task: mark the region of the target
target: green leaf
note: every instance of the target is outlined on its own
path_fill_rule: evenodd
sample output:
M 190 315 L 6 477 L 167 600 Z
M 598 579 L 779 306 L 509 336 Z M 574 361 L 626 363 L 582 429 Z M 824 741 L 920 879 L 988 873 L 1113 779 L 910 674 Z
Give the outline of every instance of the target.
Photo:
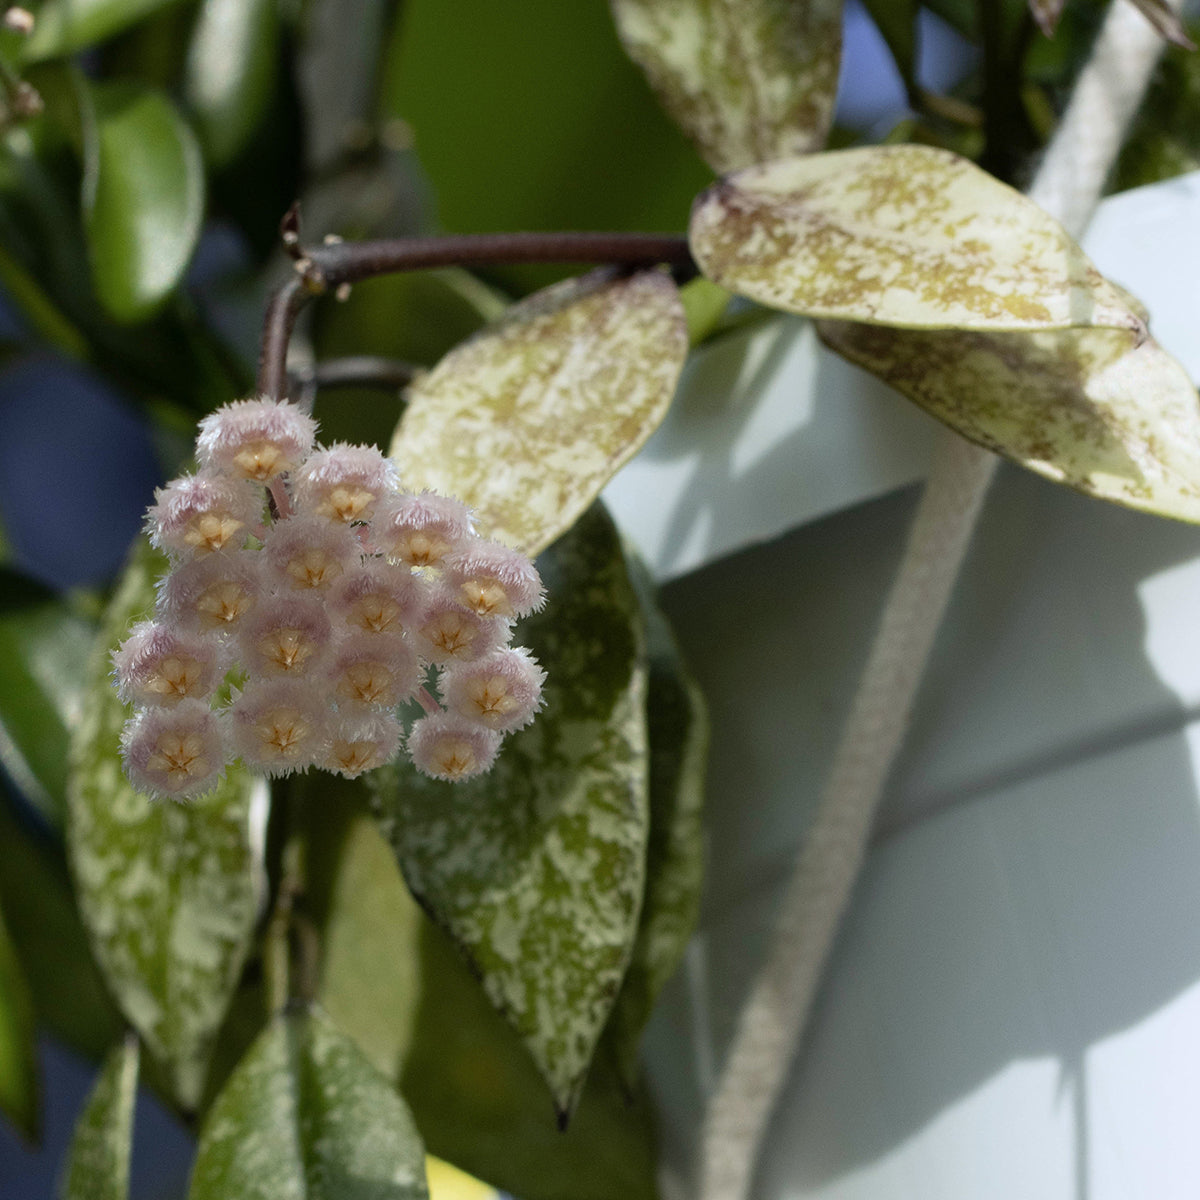
M 85 670 L 95 629 L 54 593 L 11 571 L 0 569 L 0 656 L 6 664 L 0 679 L 0 762 L 23 795 L 53 827 L 61 826 L 64 814 L 69 732 L 82 715 Z
M 62 1193 L 63 1200 L 128 1200 L 134 1114 L 139 1068 L 139 1046 L 136 1037 L 129 1035 L 110 1053 L 77 1122 L 69 1151 Z
M 203 0 L 188 50 L 183 90 L 209 161 L 220 167 L 229 163 L 244 149 L 264 115 L 275 84 L 279 30 L 277 0 Z
M 23 58 L 30 62 L 59 57 L 96 44 L 131 26 L 155 11 L 178 0 L 45 0 L 36 10 L 35 29 L 23 46 Z
M 240 975 L 255 924 L 261 889 L 261 869 L 251 830 L 253 807 L 261 818 L 267 802 L 267 785 L 236 766 L 216 790 L 186 805 L 152 802 L 131 787 L 120 766 L 119 739 L 126 714 L 111 685 L 109 656 L 135 618 L 146 615 L 153 605 L 154 582 L 166 561 L 141 541 L 106 615 L 89 671 L 86 709 L 71 744 L 68 844 L 81 909 L 98 962 L 123 1012 L 167 1067 L 176 1097 L 184 1107 L 193 1107 L 200 1097 L 212 1043 Z
M 202 1131 L 188 1200 L 425 1200 L 424 1148 L 406 1105 L 388 1082 L 369 1064 L 355 1044 L 318 1011 L 276 1018 L 234 1071 L 209 1112 Z
M 716 171 L 725 172 L 779 157 L 809 153 L 822 147 L 832 123 L 839 73 L 842 26 L 842 0 L 610 0 L 619 32 L 631 57 L 642 66 L 662 103 Z
M 917 29 L 917 16 L 920 6 L 915 0 L 865 0 L 865 6 L 892 54 L 902 80 L 910 89 L 915 83 L 915 74 L 918 38 Z
M 650 750 L 650 828 L 646 865 L 646 887 L 639 927 L 631 960 L 609 1024 L 622 1076 L 630 1086 L 637 1077 L 640 1039 L 659 993 L 679 965 L 699 915 L 704 869 L 703 807 L 709 728 L 705 699 L 684 664 L 672 630 L 656 602 L 653 585 L 643 569 L 634 574 L 647 630 L 648 662 L 647 719 Z
M 924 146 L 902 145 L 848 150 L 762 164 L 722 180 L 697 199 L 690 230 L 691 249 L 705 275 L 719 284 L 770 307 L 807 315 L 905 327 L 997 330 L 1042 329 L 1092 325 L 1142 331 L 1141 322 L 1057 222 L 1027 198 L 954 153 Z
M 680 299 L 683 306 L 687 323 L 689 345 L 694 347 L 702 343 L 716 331 L 732 299 L 731 293 L 701 276 L 690 281 L 680 289 Z
M 106 310 L 120 322 L 144 320 L 162 305 L 181 280 L 197 240 L 204 211 L 204 177 L 202 157 L 194 135 L 166 95 L 133 83 L 99 83 L 90 85 L 93 112 L 85 115 L 85 166 L 83 188 L 86 237 L 96 293 Z
M 644 666 L 641 622 L 615 530 L 598 505 L 538 562 L 550 596 L 546 609 L 522 622 L 522 638 L 548 672 L 544 709 L 529 727 L 509 737 L 491 772 L 457 784 L 439 783 L 401 762 L 381 769 L 370 777 L 374 804 L 413 893 L 461 947 L 494 1005 L 512 1021 L 545 1077 L 561 1113 L 570 1113 L 629 960 L 641 905 L 648 820 Z
M 672 398 L 687 349 L 686 323 L 676 287 L 667 274 L 654 270 L 618 278 L 603 270 L 553 286 L 510 308 L 503 319 L 447 355 L 430 374 L 416 381 L 390 451 L 407 486 L 456 495 L 474 508 L 487 535 L 536 554 L 567 530 L 660 423 Z
M 40 1125 L 40 1111 L 34 1011 L 29 986 L 4 922 L 0 917 L 0 1110 L 30 1141 L 37 1138 Z
M 1070 330 L 1023 334 L 990 334 L 956 331 L 916 332 L 838 323 L 821 323 L 821 338 L 840 354 L 883 379 L 964 436 L 1051 480 L 1129 507 L 1189 521 L 1200 521 L 1200 400 L 1185 370 L 1150 339 L 1138 344 L 1127 334 L 1106 330 Z
M 648 1200 L 655 1195 L 655 1153 L 652 1115 L 643 1094 L 627 1095 L 606 1056 L 594 1064 L 569 1128 L 560 1132 L 542 1080 L 515 1031 L 495 1012 L 452 944 L 417 907 L 400 876 L 394 855 L 363 806 L 360 780 L 304 807 L 308 888 L 305 903 L 319 930 L 322 955 L 318 998 L 335 1023 L 355 1039 L 376 1067 L 401 1084 L 428 1149 L 523 1200 Z

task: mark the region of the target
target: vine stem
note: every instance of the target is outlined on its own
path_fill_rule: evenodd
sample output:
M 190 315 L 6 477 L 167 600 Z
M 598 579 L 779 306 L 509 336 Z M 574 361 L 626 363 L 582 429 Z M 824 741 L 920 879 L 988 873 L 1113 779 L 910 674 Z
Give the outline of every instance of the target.
M 832 944 L 864 862 L 875 813 L 904 734 L 925 666 L 995 469 L 995 456 L 948 432 L 942 435 L 905 551 L 835 754 L 834 765 L 786 889 L 763 968 L 754 980 L 705 1117 L 701 1161 L 701 1200 L 746 1200 L 770 1117 L 796 1055 Z M 1163 47 L 1158 37 L 1131 5 L 1115 1 L 1029 194 L 1075 236 L 1082 234 Z
M 276 399 L 287 398 L 287 350 L 298 316 L 312 297 L 370 278 L 393 273 L 450 266 L 468 267 L 489 265 L 535 263 L 594 264 L 631 268 L 670 265 L 681 278 L 698 273 L 685 237 L 680 235 L 592 232 L 523 232 L 394 239 L 348 243 L 335 240 L 318 246 L 302 247 L 298 240 L 294 207 L 283 219 L 284 244 L 293 260 L 295 272 L 270 298 L 264 320 L 258 379 L 259 394 Z

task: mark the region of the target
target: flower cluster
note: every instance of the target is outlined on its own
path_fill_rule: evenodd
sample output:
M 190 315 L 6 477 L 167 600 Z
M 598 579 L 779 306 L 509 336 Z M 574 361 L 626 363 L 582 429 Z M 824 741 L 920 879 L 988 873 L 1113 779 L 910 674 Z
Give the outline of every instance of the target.
M 395 757 L 404 743 L 416 768 L 438 779 L 459 780 L 489 769 L 505 733 L 526 726 L 540 705 L 544 673 L 526 650 L 510 645 L 514 621 L 541 606 L 545 592 L 527 556 L 474 534 L 469 510 L 457 499 L 401 490 L 393 464 L 374 447 L 339 444 L 314 450 L 315 422 L 291 404 L 263 399 L 228 404 L 202 421 L 197 442 L 199 473 L 174 480 L 158 491 L 147 520 L 151 541 L 172 558 L 171 570 L 160 582 L 155 617 L 135 625 L 112 658 L 121 700 L 138 706 L 121 740 L 126 773 L 137 788 L 153 796 L 186 799 L 210 790 L 233 757 L 273 777 L 316 765 L 352 778 Z M 400 706 L 412 700 L 424 710 L 405 735 Z M 227 705 L 216 699 L 226 678 L 239 680 Z

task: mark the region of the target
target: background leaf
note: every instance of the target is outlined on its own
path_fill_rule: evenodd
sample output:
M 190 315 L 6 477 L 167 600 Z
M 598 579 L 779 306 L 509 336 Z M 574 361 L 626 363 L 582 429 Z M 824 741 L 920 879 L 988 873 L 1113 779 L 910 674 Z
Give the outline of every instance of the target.
M 37 1137 L 40 1125 L 39 1093 L 33 1005 L 29 987 L 4 922 L 0 918 L 0 1111 L 31 1140 Z
M 1140 322 L 1057 222 L 1027 198 L 957 155 L 930 147 L 905 145 L 848 150 L 762 164 L 722 180 L 698 198 L 690 227 L 691 250 L 706 276 L 731 290 L 774 308 L 802 314 L 913 328 L 1036 329 L 1091 325 L 1140 330 Z
M 111 685 L 109 656 L 134 619 L 152 610 L 155 581 L 166 560 L 141 543 L 106 614 L 89 673 L 85 713 L 72 742 L 68 844 L 81 909 L 99 964 L 123 1012 L 167 1067 L 176 1097 L 186 1109 L 200 1099 L 210 1049 L 243 966 L 256 919 L 261 888 L 259 859 L 251 835 L 251 806 L 266 804 L 266 783 L 233 766 L 218 789 L 186 805 L 152 802 L 129 785 L 120 765 L 119 738 L 126 714 Z
M 842 26 L 842 0 L 610 0 L 618 29 L 630 56 L 642 66 L 662 103 L 716 171 L 725 172 L 779 157 L 812 152 L 823 145 L 832 121 L 839 74 Z
M 508 738 L 491 772 L 457 784 L 437 782 L 401 761 L 371 776 L 372 800 L 414 895 L 462 948 L 493 1004 L 511 1020 L 546 1078 L 561 1113 L 571 1111 L 629 960 L 641 903 L 648 815 L 643 644 L 638 610 L 612 522 L 598 505 L 538 562 L 550 596 L 545 610 L 522 621 L 521 638 L 548 672 L 544 709 L 530 726 Z
M 619 467 L 632 456 L 661 421 L 671 400 L 687 349 L 686 324 L 675 284 L 660 270 L 619 277 L 601 271 L 558 284 L 510 308 L 504 318 L 446 356 L 431 373 L 416 382 L 390 450 L 406 485 L 458 496 L 474 508 L 487 535 L 536 554 L 572 525 Z
M 988 334 L 959 331 L 916 332 L 829 322 L 820 325 L 822 339 L 849 360 L 879 376 L 959 433 L 1039 474 L 1092 495 L 1131 507 L 1185 520 L 1200 521 L 1200 399 L 1185 370 L 1149 338 L 1138 346 L 1129 335 L 1109 330 L 1070 330 L 1025 334 Z
M 363 1056 L 355 1044 L 318 1011 L 275 1018 L 236 1069 L 208 1113 L 201 1136 L 188 1200 L 228 1200 L 232 1197 L 260 1200 L 423 1200 L 427 1196 L 422 1143 L 403 1100 Z
M 97 296 L 113 318 L 130 323 L 147 317 L 163 303 L 182 278 L 198 238 L 204 207 L 204 175 L 202 159 L 194 134 L 166 96 L 132 83 L 100 83 L 90 86 L 94 118 L 85 122 L 84 211 L 88 249 Z
M 68 1156 L 62 1200 L 128 1200 L 134 1114 L 139 1066 L 139 1047 L 136 1037 L 129 1035 L 110 1053 L 77 1122 Z
M 108 38 L 177 0 L 45 0 L 36 9 L 34 30 L 23 47 L 23 57 L 30 62 L 59 57 L 93 45 Z

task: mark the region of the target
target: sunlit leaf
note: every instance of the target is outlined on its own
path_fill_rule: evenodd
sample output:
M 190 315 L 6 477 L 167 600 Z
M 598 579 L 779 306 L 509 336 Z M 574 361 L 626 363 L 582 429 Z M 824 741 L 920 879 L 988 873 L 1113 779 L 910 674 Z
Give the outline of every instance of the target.
M 675 284 L 657 269 L 619 278 L 601 271 L 551 287 L 510 308 L 504 318 L 450 353 L 411 389 L 410 401 L 390 449 L 407 486 L 457 495 L 474 508 L 487 535 L 536 554 L 572 525 L 619 467 L 632 456 L 661 421 L 672 397 L 687 348 L 686 324 Z
M 405 763 L 382 769 L 371 776 L 374 804 L 413 893 L 462 948 L 492 1002 L 509 1018 L 537 1062 L 562 1113 L 571 1111 L 628 962 L 640 912 L 647 831 L 647 754 L 641 622 L 615 531 L 598 506 L 538 561 L 550 598 L 544 611 L 521 622 L 521 636 L 548 673 L 544 709 L 530 727 L 510 736 L 491 772 L 453 785 L 432 780 Z
M 361 804 L 362 784 L 339 784 L 333 795 L 323 790 L 319 802 L 303 805 L 309 882 L 305 905 L 319 928 L 322 953 L 318 998 L 337 1026 L 352 1036 L 378 1069 L 401 1083 L 427 1147 L 477 1177 L 527 1200 L 648 1200 L 656 1194 L 653 1123 L 644 1094 L 627 1094 L 604 1055 L 594 1064 L 568 1129 L 560 1131 L 544 1083 L 516 1032 L 497 1014 L 449 940 L 416 905 L 400 875 L 393 853 Z M 430 1166 L 430 1188 L 436 1200 L 442 1173 Z
M 800 314 L 914 328 L 1037 329 L 1092 325 L 1138 330 L 1141 323 L 1056 221 L 1025 197 L 966 160 L 929 146 L 898 145 L 849 150 L 761 164 L 720 181 L 696 201 L 690 232 L 692 251 L 708 278 L 768 306 Z
M 54 826 L 61 825 L 64 813 L 69 731 L 81 716 L 85 671 L 94 631 L 89 623 L 51 592 L 11 571 L 0 570 L 0 657 L 6 666 L 0 674 L 0 763 L 26 799 Z
M 109 1055 L 77 1122 L 70 1148 L 62 1192 L 63 1200 L 128 1200 L 134 1114 L 139 1070 L 139 1045 L 131 1034 L 115 1047 Z
M 274 83 L 278 56 L 278 0 L 204 0 L 199 12 L 188 51 L 183 93 L 196 121 L 198 134 L 210 161 L 219 166 L 229 163 L 246 145 L 265 112 Z
M 103 83 L 91 85 L 92 111 L 85 123 L 84 213 L 88 248 L 96 294 L 112 316 L 127 323 L 147 317 L 162 304 L 181 279 L 198 238 L 204 207 L 204 172 L 201 154 L 194 134 L 165 95 L 132 83 Z
M 832 121 L 839 72 L 842 18 L 842 0 L 611 0 L 618 29 L 631 56 L 642 66 L 661 101 L 718 173 L 770 159 L 809 152 L 822 147 Z
M 363 1057 L 361 1050 L 318 1011 L 275 1018 L 232 1074 L 207 1115 L 201 1134 L 188 1200 L 426 1200 L 423 1146 L 406 1105 L 385 1078 Z
M 266 784 L 234 766 L 218 789 L 186 805 L 151 801 L 131 787 L 122 772 L 118 744 L 126 714 L 111 685 L 109 655 L 135 618 L 146 615 L 153 604 L 153 582 L 165 562 L 141 543 L 107 612 L 91 663 L 84 714 L 72 741 L 68 841 L 80 906 L 99 964 L 120 1007 L 151 1050 L 165 1062 L 178 1100 L 187 1108 L 199 1100 L 211 1046 L 244 963 L 256 919 L 260 893 L 259 858 L 251 835 L 251 808 L 266 805 Z
M 650 832 L 647 850 L 645 892 L 640 923 L 631 961 L 609 1025 L 623 1077 L 630 1083 L 638 1077 L 637 1058 L 642 1033 L 660 991 L 679 964 L 699 914 L 704 863 L 703 801 L 709 727 L 704 699 L 682 660 L 672 630 L 656 605 L 651 581 L 642 570 L 635 575 L 647 625 L 648 663 L 647 718 L 650 749 Z
M 834 350 L 880 377 L 966 437 L 1046 477 L 1092 495 L 1141 510 L 1200 522 L 1200 398 L 1183 368 L 1150 339 L 1138 345 L 1129 335 L 1109 330 L 1070 330 L 1018 335 L 957 332 L 916 332 L 830 322 L 820 325 L 821 336 Z
M 58 57 L 95 44 L 108 38 L 141 20 L 153 12 L 179 0 L 46 0 L 35 9 L 36 24 L 23 49 L 23 56 L 28 62 Z
M 29 986 L 4 922 L 0 918 L 0 1111 L 31 1140 L 37 1136 L 40 1114 L 34 1012 Z

